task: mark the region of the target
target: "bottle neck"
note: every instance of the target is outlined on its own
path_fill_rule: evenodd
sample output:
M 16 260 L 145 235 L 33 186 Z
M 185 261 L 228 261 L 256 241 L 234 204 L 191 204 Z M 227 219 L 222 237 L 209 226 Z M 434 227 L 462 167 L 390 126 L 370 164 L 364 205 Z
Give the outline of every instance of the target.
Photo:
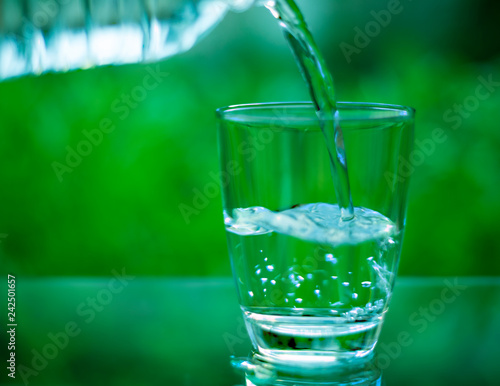
M 122 2 L 112 0 L 102 0 L 90 2 L 78 0 L 66 0 L 49 7 L 46 2 L 39 0 L 12 2 L 0 1 L 0 80 L 31 74 L 40 74 L 46 72 L 58 72 L 111 64 L 115 65 L 160 60 L 188 50 L 215 26 L 225 15 L 228 10 L 243 11 L 262 0 L 158 0 L 151 2 L 140 0 L 129 0 L 125 8 Z

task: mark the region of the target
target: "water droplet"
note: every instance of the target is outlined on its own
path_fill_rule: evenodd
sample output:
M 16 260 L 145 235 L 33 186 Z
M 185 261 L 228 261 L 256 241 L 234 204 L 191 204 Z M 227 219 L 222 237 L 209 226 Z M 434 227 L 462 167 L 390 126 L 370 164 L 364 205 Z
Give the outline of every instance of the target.
M 329 254 L 331 253 L 325 255 L 326 261 L 333 262 L 331 263 L 335 264 L 337 263 L 337 259 L 332 255 L 334 254 Z
M 373 260 L 373 256 L 369 257 L 366 259 L 369 261 Z
M 264 294 L 267 290 L 268 289 L 263 289 Z
M 320 294 L 320 291 L 321 290 L 317 289 L 314 291 L 317 296 L 321 295 Z
M 274 266 L 273 265 L 270 265 L 266 266 L 266 269 L 270 272 L 272 272 L 274 270 Z
M 332 276 L 330 277 L 335 280 L 339 277 L 336 276 Z
M 265 259 L 264 257 L 264 261 L 267 262 L 268 260 L 267 256 Z
M 371 286 L 371 282 L 369 281 L 364 281 L 361 283 L 362 287 L 367 288 Z
M 261 271 L 261 269 L 257 269 L 256 272 L 257 275 L 260 275 Z
M 263 250 L 261 248 L 260 252 L 263 253 Z
M 353 293 L 352 296 L 353 299 L 357 299 L 358 298 L 358 294 L 357 293 Z
M 300 304 L 301 302 L 302 304 L 303 299 L 299 298 L 295 299 L 296 302 Z
M 304 281 L 304 278 L 302 276 L 298 275 L 297 277 L 299 281 Z
M 275 280 L 271 280 L 270 282 L 273 286 L 274 284 L 275 286 L 276 282 Z
M 261 278 L 262 284 L 265 284 L 267 282 L 268 278 Z
M 348 285 L 349 287 L 349 282 L 343 282 L 342 285 L 347 287 Z
M 306 275 L 307 279 L 313 279 L 313 274 L 310 273 Z
M 249 291 L 248 293 L 250 296 L 251 297 L 255 296 L 254 295 L 252 291 Z

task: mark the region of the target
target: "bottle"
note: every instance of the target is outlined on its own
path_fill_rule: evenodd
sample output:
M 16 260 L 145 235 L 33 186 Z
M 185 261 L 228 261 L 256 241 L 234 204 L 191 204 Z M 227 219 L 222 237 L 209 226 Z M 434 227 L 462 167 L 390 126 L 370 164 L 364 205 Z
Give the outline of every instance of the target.
M 156 61 L 188 50 L 220 21 L 229 10 L 243 11 L 252 5 L 255 0 L 0 0 L 0 80 L 31 74 L 39 74 L 50 71 L 65 71 L 103 65 Z

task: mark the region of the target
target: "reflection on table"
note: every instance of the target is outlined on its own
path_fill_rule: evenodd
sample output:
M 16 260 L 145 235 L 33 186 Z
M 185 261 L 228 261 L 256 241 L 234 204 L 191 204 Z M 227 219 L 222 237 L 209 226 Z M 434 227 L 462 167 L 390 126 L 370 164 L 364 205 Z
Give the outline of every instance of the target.
M 377 367 L 376 362 L 373 358 L 369 359 L 355 360 L 348 360 L 338 364 L 320 367 L 310 366 L 303 366 L 299 367 L 285 364 L 267 363 L 256 353 L 247 358 L 233 358 L 231 362 L 232 366 L 244 376 L 246 386 L 265 386 L 284 385 L 291 386 L 295 385 L 306 386 L 337 386 L 341 385 L 376 386 L 382 385 L 382 371 Z
M 115 385 L 232 386 L 245 384 L 244 372 L 235 370 L 231 364 L 231 356 L 247 358 L 251 350 L 231 279 L 170 279 L 129 277 L 117 271 L 113 278 L 65 278 L 37 279 L 17 278 L 16 291 L 16 379 L 11 382 L 4 373 L 1 384 L 60 385 Z M 500 381 L 500 279 L 452 278 L 399 278 L 377 349 L 376 367 L 383 371 L 385 385 L 498 385 Z M 7 335 L 0 336 L 2 355 L 7 358 Z

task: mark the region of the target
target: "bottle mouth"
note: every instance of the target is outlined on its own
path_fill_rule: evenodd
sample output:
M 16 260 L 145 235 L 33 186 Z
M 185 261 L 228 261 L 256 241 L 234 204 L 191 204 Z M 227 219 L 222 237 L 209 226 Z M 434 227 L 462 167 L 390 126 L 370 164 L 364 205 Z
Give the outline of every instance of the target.
M 226 0 L 230 3 L 229 4 L 231 10 L 237 12 L 242 12 L 247 10 L 253 6 L 253 5 L 260 6 L 258 5 L 263 5 L 269 0 Z

